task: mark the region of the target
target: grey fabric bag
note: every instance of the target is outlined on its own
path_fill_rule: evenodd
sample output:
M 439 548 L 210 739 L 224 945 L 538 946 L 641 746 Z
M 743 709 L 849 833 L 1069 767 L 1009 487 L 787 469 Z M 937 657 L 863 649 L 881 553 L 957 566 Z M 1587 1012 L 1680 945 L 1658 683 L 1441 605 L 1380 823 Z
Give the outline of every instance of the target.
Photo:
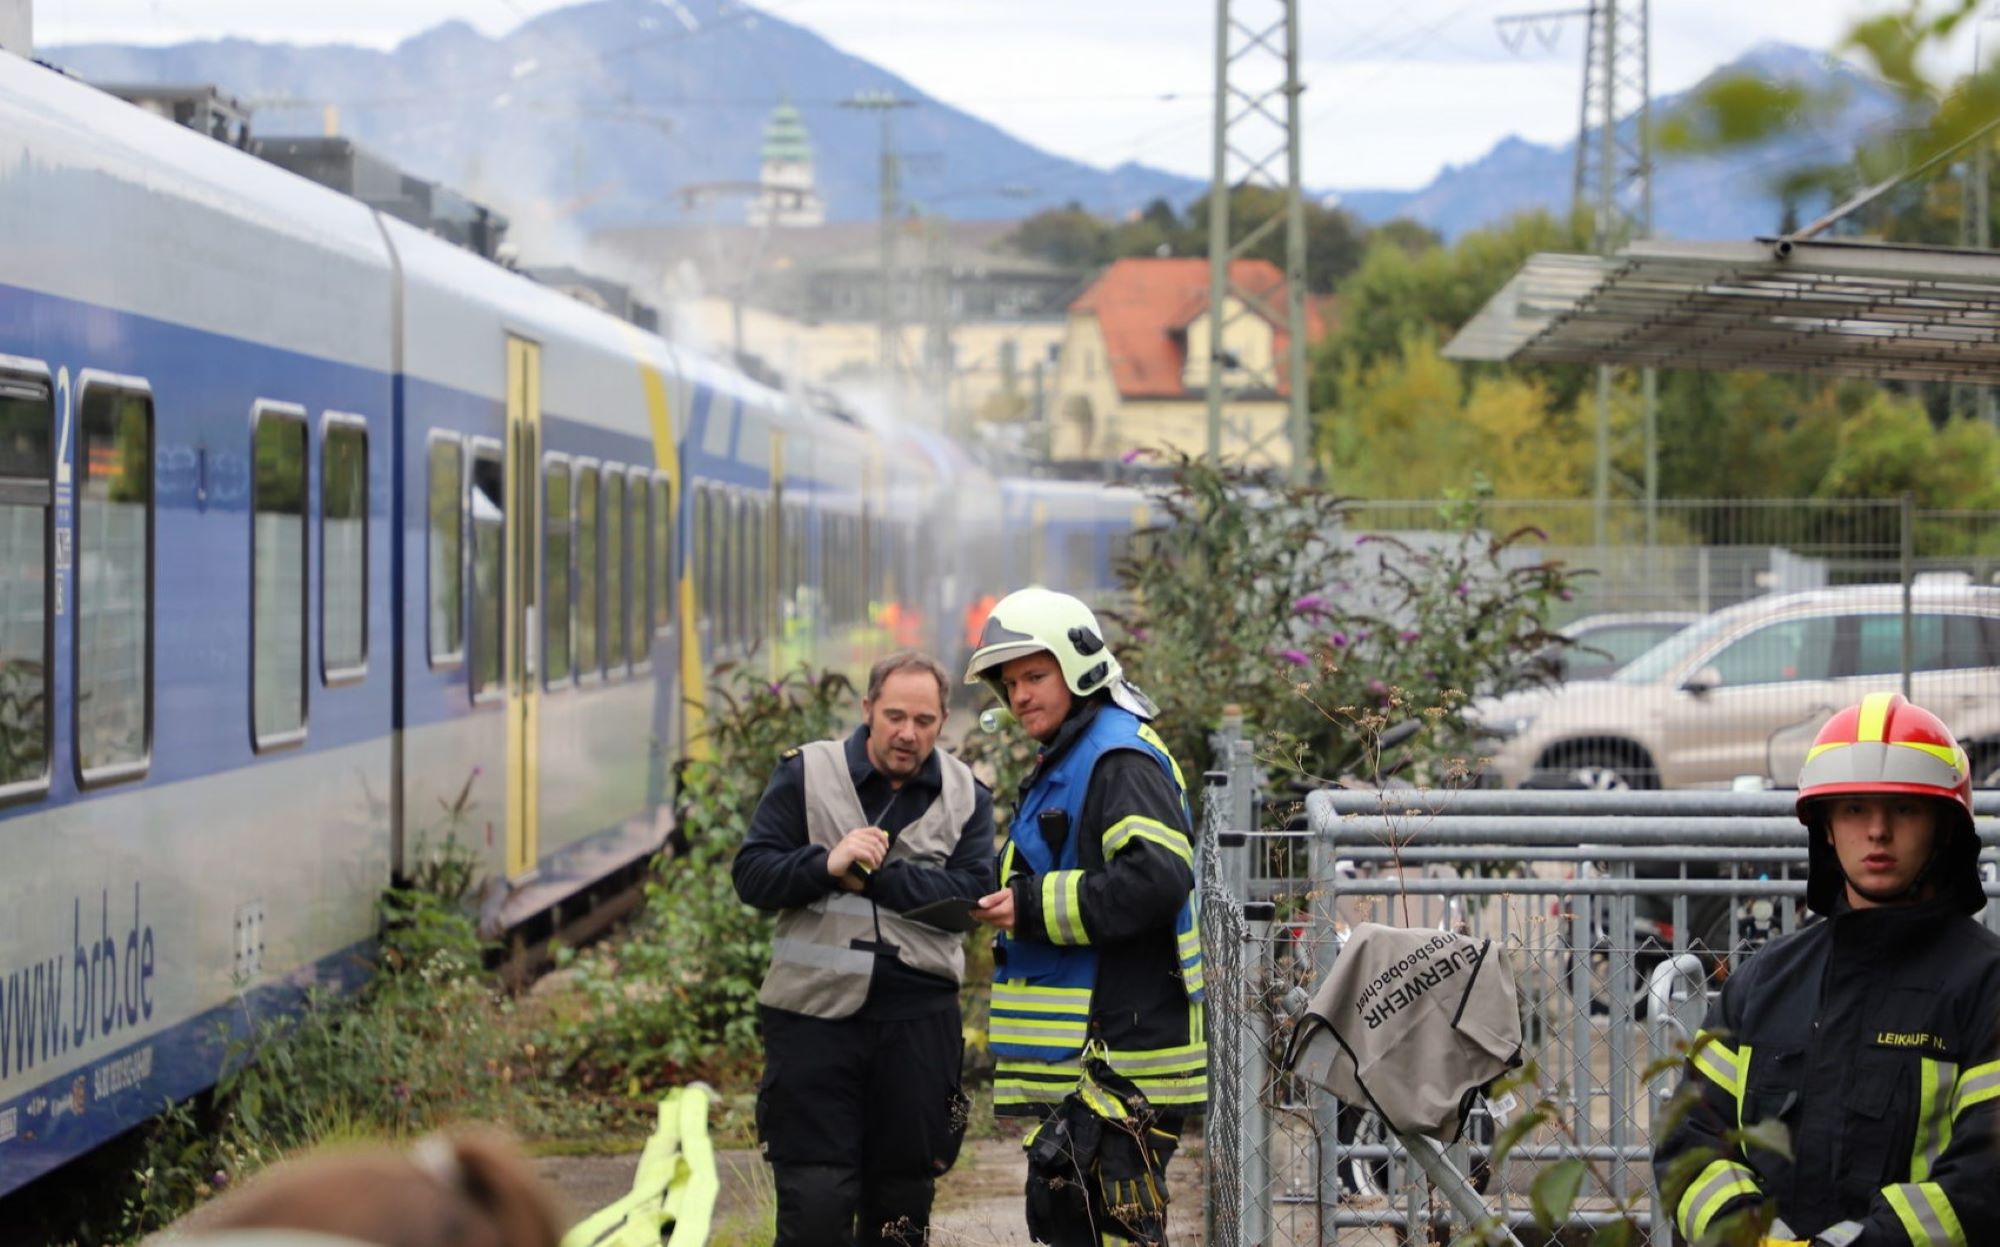
M 1428 928 L 1405 929 L 1365 923 L 1356 926 L 1286 1046 L 1284 1067 L 1347 1102 L 1374 1109 L 1397 1131 L 1456 1141 L 1474 1093 L 1520 1061 L 1521 1027 L 1515 984 L 1501 954 L 1489 942 Z

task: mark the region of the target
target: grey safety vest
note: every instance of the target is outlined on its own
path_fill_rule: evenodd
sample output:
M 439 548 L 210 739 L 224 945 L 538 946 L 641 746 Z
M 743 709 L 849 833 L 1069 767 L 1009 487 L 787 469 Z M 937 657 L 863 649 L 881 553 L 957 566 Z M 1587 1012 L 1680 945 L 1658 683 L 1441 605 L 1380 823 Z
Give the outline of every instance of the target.
M 760 1004 L 830 1020 L 851 1016 L 864 1005 L 877 955 L 853 942 L 872 943 L 878 938 L 896 947 L 898 961 L 912 969 L 962 984 L 964 964 L 962 936 L 910 921 L 856 893 L 837 890 L 805 906 L 782 910 L 775 923 L 771 964 L 759 993 Z M 831 850 L 850 830 L 870 825 L 850 776 L 843 742 L 819 741 L 801 747 L 808 841 Z M 897 833 L 883 863 L 907 860 L 925 866 L 941 866 L 948 860 L 975 808 L 974 779 L 968 766 L 940 748 L 942 790 L 922 817 Z

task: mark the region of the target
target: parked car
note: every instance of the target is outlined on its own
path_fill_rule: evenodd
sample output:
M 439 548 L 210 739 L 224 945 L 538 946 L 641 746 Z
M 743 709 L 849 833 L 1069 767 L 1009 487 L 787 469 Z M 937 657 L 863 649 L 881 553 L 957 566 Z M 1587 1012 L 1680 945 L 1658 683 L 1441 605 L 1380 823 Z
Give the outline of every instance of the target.
M 1578 619 L 1558 630 L 1571 644 L 1550 644 L 1527 660 L 1534 672 L 1548 682 L 1606 679 L 1654 646 L 1703 618 L 1698 611 L 1654 611 L 1650 612 L 1598 614 Z
M 1759 598 L 1715 613 L 1666 639 L 1604 681 L 1577 682 L 1482 700 L 1475 711 L 1493 740 L 1489 776 L 1510 787 L 1551 771 L 1590 788 L 1727 785 L 1744 775 L 1763 776 L 1789 788 L 1797 776 L 1769 774 L 1790 751 L 1773 750 L 1772 742 L 1874 692 L 1900 690 L 1903 649 L 1903 590 L 1895 584 L 1820 589 Z M 1912 699 L 1943 717 L 1971 755 L 1977 785 L 2000 783 L 2000 588 L 1919 584 L 1912 591 Z

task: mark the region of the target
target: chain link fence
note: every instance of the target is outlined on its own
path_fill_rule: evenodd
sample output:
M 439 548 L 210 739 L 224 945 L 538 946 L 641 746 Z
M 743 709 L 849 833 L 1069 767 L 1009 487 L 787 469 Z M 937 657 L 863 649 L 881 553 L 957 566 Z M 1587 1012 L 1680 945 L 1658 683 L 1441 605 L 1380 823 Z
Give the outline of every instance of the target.
M 1536 1228 L 1528 1194 L 1537 1174 L 1559 1159 L 1582 1158 L 1589 1170 L 1565 1228 L 1568 1232 L 1629 1216 L 1647 1243 L 1671 1244 L 1670 1218 L 1659 1208 L 1648 1161 L 1656 1116 L 1681 1078 L 1678 1060 L 1724 978 L 1767 941 L 1813 919 L 1804 911 L 1806 836 L 1791 812 L 1791 794 L 1778 792 L 1679 793 L 1320 791 L 1293 808 L 1263 809 L 1249 795 L 1256 776 L 1245 741 L 1226 740 L 1230 770 L 1210 775 L 1200 861 L 1209 986 L 1212 1109 L 1208 1124 L 1207 1242 L 1214 1247 L 1298 1247 L 1320 1243 L 1452 1243 L 1487 1217 L 1486 1242 L 1558 1242 Z M 1491 943 L 1517 981 L 1528 1084 L 1494 1104 L 1478 1097 L 1440 1185 L 1377 1116 L 1286 1075 L 1278 1057 L 1300 1011 L 1356 924 L 1448 928 Z M 1999 894 L 2000 794 L 1979 796 L 1988 895 Z M 1505 1124 L 1546 1096 L 1555 1110 L 1496 1165 L 1491 1147 Z M 2000 906 L 1988 906 L 1983 920 L 2000 930 Z

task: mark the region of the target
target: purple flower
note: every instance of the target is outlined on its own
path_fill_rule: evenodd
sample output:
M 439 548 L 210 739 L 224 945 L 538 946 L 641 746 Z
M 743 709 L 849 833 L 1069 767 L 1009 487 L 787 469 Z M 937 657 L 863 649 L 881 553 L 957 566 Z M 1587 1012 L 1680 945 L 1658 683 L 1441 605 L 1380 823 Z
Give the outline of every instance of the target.
M 1358 643 L 1368 640 L 1372 635 L 1372 630 L 1366 629 L 1362 629 L 1355 634 L 1354 641 Z
M 1358 546 L 1365 545 L 1371 542 L 1374 539 L 1372 534 L 1364 534 L 1356 538 L 1354 545 Z
M 1316 594 L 1307 594 L 1296 599 L 1292 604 L 1292 610 L 1294 614 L 1325 614 L 1326 607 L 1323 598 Z
M 1136 626 L 1130 629 L 1131 640 L 1141 644 L 1146 643 L 1149 639 L 1150 633 L 1149 629 Z
M 769 684 L 768 689 L 769 693 L 775 696 L 780 694 L 783 689 L 783 684 L 779 681 L 774 681 Z
M 1574 600 L 1574 593 L 1570 590 L 1565 588 L 1559 591 L 1559 596 L 1561 600 L 1566 601 Z
M 1296 649 L 1286 649 L 1278 651 L 1277 656 L 1293 666 L 1304 666 L 1309 665 L 1310 659 L 1308 655 Z
M 1369 693 L 1379 698 L 1387 692 L 1387 687 L 1383 682 L 1378 679 L 1370 679 L 1367 683 L 1366 688 Z
M 1469 586 L 1464 582 L 1460 582 L 1456 587 L 1455 591 L 1457 596 L 1463 599 L 1467 597 L 1469 593 Z
M 1121 455 L 1121 462 L 1127 465 L 1132 464 L 1141 456 L 1142 452 L 1139 448 L 1134 448 Z
M 1346 647 L 1349 643 L 1349 637 L 1345 632 L 1336 630 L 1331 635 L 1330 640 L 1332 645 L 1336 647 Z
M 1415 630 L 1405 630 L 1399 633 L 1399 639 L 1404 642 L 1412 642 L 1420 639 L 1421 633 Z
M 1549 536 L 1546 531 L 1538 526 L 1533 526 L 1528 529 L 1536 538 L 1545 542 L 1549 540 Z

